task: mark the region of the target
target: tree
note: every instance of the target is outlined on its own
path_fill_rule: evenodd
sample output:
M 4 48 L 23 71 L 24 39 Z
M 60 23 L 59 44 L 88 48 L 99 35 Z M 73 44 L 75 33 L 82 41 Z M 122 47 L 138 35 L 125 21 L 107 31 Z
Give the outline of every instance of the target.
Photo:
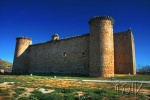
M 139 70 L 140 73 L 143 74 L 150 74 L 150 65 L 145 65 L 147 66 L 142 66 Z

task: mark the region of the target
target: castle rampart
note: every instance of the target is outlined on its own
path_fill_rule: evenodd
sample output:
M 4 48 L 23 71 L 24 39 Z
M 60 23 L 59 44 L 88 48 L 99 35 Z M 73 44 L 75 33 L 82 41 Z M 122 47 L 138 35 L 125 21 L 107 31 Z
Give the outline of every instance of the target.
M 16 46 L 13 65 L 13 69 L 12 72 L 15 73 L 21 73 L 19 74 L 26 73 L 59 73 L 82 74 L 89 76 L 87 75 L 94 77 L 113 77 L 115 73 L 136 74 L 135 60 L 134 41 L 133 36 L 131 30 L 130 30 L 123 32 L 113 34 L 113 27 L 114 21 L 111 17 L 105 16 L 96 16 L 98 17 L 94 17 L 89 20 L 90 29 L 90 33 L 77 36 L 75 36 L 63 39 L 59 38 L 59 35 L 57 34 L 52 35 L 52 39 L 49 41 L 41 43 L 36 44 L 32 44 L 32 40 L 30 38 L 24 37 L 20 37 L 16 38 Z

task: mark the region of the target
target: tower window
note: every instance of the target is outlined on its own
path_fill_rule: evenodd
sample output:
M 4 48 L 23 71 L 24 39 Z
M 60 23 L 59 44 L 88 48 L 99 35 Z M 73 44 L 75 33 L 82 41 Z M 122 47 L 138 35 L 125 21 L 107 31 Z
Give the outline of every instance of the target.
M 63 52 L 62 55 L 62 57 L 66 57 L 66 52 Z
M 85 52 L 82 52 L 83 57 L 85 54 Z

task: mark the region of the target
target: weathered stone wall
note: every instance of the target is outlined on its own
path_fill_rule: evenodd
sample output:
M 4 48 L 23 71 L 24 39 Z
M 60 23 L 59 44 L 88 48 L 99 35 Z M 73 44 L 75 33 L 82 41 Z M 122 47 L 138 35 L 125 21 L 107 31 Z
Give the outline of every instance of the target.
M 132 44 L 131 42 L 132 48 L 132 57 L 133 67 L 132 65 L 133 69 L 133 73 L 132 74 L 136 75 L 136 65 L 135 52 L 135 48 L 134 41 L 134 37 L 131 31 L 131 38 Z
M 17 38 L 16 39 L 16 45 L 14 59 L 12 73 L 25 73 L 29 70 L 27 68 L 29 60 L 28 59 L 28 51 L 27 53 L 28 46 L 32 44 L 32 40 L 30 38 L 24 37 L 19 37 Z
M 136 74 L 135 62 L 134 47 L 134 38 L 133 38 L 131 30 L 129 30 L 125 32 L 121 32 L 114 34 L 114 51 L 115 57 L 114 55 L 115 63 L 115 73 L 118 74 Z
M 16 47 L 14 58 L 12 73 L 62 73 L 83 74 L 88 75 L 94 77 L 112 77 L 114 76 L 114 72 L 117 74 L 128 74 L 128 73 L 132 74 L 136 74 L 135 54 L 134 43 L 134 38 L 132 34 L 131 30 L 125 31 L 127 32 L 122 32 L 113 34 L 113 25 L 114 21 L 111 17 L 105 16 L 97 16 L 89 20 L 90 30 L 90 34 L 85 34 L 80 36 L 72 37 L 66 39 L 62 39 L 58 40 L 59 38 L 58 34 L 55 34 L 52 36 L 52 40 L 44 43 L 42 43 L 31 45 L 32 43 L 31 39 L 26 37 L 21 37 L 17 38 Z
M 89 21 L 90 27 L 90 59 L 89 75 L 93 77 L 113 77 L 114 75 L 114 50 L 113 33 L 113 24 L 114 22 L 112 18 L 108 17 L 94 17 Z
M 45 43 L 36 44 L 29 47 L 30 52 L 29 55 L 30 57 L 29 62 L 30 60 L 29 67 L 29 73 L 65 73 L 84 74 L 88 74 L 89 60 L 89 33 L 88 35 L 80 36 L 68 39 L 65 39 L 52 41 Z

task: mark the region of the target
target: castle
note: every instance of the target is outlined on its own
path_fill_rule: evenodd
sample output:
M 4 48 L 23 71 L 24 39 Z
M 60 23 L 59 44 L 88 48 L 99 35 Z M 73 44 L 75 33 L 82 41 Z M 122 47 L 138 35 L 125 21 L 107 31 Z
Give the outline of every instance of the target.
M 87 75 L 93 77 L 113 77 L 115 72 L 115 74 L 136 74 L 135 54 L 134 43 L 134 38 L 131 29 L 128 30 L 123 32 L 113 33 L 113 26 L 114 22 L 113 18 L 112 18 L 108 16 L 98 16 L 94 17 L 89 20 L 90 32 L 86 34 L 81 35 L 63 39 L 59 39 L 59 38 L 58 34 L 56 34 L 52 35 L 52 39 L 49 41 L 43 43 L 33 44 L 31 39 L 27 37 L 17 37 L 16 40 L 16 46 L 13 65 L 12 73 L 18 74 L 29 73 L 63 73 L 78 74 L 82 74 Z

